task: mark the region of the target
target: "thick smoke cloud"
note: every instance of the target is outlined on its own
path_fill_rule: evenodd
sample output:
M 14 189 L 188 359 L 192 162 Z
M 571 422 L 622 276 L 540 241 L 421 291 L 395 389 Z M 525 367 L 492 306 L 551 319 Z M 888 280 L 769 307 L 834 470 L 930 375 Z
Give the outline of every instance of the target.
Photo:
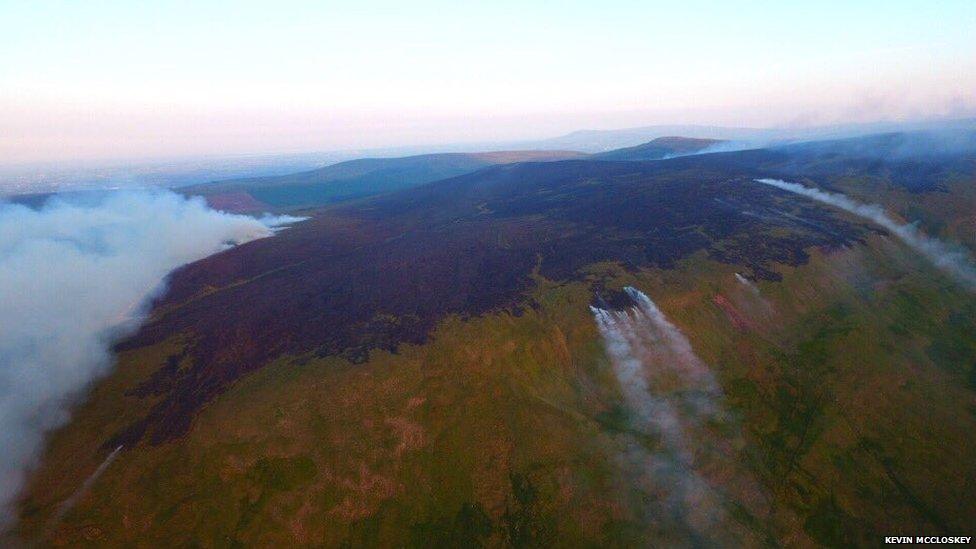
M 963 250 L 921 233 L 914 225 L 898 222 L 887 214 L 882 206 L 875 204 L 864 204 L 841 194 L 828 192 L 798 184 L 775 179 L 758 179 L 757 182 L 808 197 L 814 200 L 842 209 L 860 217 L 867 219 L 888 230 L 906 244 L 972 291 L 976 291 L 976 267 L 970 254 Z
M 264 222 L 245 216 L 227 214 L 209 209 L 201 199 L 187 199 L 167 191 L 113 192 L 82 202 L 53 201 L 36 210 L 24 206 L 0 203 L 0 387 L 0 532 L 13 520 L 12 504 L 30 467 L 42 449 L 44 434 L 68 421 L 70 407 L 93 380 L 105 374 L 112 364 L 110 347 L 114 340 L 137 327 L 144 317 L 149 300 L 161 290 L 164 277 L 175 268 L 240 243 L 272 235 L 273 224 L 295 219 L 269 219 Z

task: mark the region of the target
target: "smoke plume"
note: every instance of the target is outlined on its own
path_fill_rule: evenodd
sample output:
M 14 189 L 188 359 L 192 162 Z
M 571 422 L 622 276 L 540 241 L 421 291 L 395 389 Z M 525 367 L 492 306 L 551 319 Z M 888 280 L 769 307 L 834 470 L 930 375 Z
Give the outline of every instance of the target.
M 0 532 L 13 520 L 13 504 L 28 471 L 42 449 L 44 434 L 68 421 L 70 407 L 93 381 L 106 373 L 112 364 L 110 347 L 115 340 L 136 328 L 144 317 L 149 300 L 161 290 L 165 276 L 175 268 L 239 243 L 271 235 L 272 227 L 253 218 L 210 210 L 201 199 L 187 199 L 168 191 L 112 192 L 79 203 L 55 199 L 37 210 L 25 206 L 0 203 L 0 288 L 4 289 L 0 311 Z
M 798 184 L 775 179 L 757 179 L 758 182 L 807 197 L 825 204 L 831 205 L 873 222 L 889 231 L 928 260 L 972 291 L 976 291 L 976 267 L 970 254 L 965 251 L 922 233 L 914 225 L 902 223 L 889 216 L 881 205 L 873 204 L 864 204 L 841 194 L 828 192 Z
M 661 446 L 654 451 L 630 452 L 640 456 L 640 464 L 653 485 L 650 490 L 661 493 L 667 505 L 666 511 L 692 532 L 700 535 L 724 520 L 724 514 L 710 483 L 695 470 L 708 451 L 704 423 L 724 421 L 720 389 L 710 370 L 693 351 L 689 342 L 646 295 L 631 286 L 624 289 L 635 305 L 620 312 L 591 307 L 628 407 L 635 413 L 638 430 L 659 438 Z
M 628 408 L 633 412 L 633 429 L 658 441 L 650 445 L 638 436 L 626 441 L 622 457 L 637 484 L 647 494 L 653 520 L 668 520 L 697 545 L 757 545 L 761 542 L 726 511 L 728 502 L 759 520 L 768 517 L 769 511 L 763 491 L 739 453 L 744 443 L 734 418 L 725 408 L 722 390 L 711 370 L 694 352 L 688 339 L 664 314 L 647 295 L 632 287 L 625 287 L 633 305 L 620 311 L 591 307 Z
M 753 295 L 760 295 L 760 291 L 758 287 L 751 281 L 739 273 L 737 271 L 734 276 L 738 283 L 750 291 Z

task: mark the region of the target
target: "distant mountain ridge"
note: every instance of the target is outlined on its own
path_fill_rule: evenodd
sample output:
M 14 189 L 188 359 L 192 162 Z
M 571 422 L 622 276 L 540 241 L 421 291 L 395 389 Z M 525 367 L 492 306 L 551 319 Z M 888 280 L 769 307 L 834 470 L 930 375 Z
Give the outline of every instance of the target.
M 801 141 L 827 140 L 858 137 L 874 134 L 946 130 L 976 129 L 976 119 L 971 118 L 947 120 L 895 121 L 798 127 L 761 128 L 699 125 L 658 125 L 606 130 L 580 130 L 552 138 L 519 143 L 515 148 L 548 149 L 566 149 L 594 153 L 600 153 L 617 149 L 636 146 L 665 136 L 680 136 L 703 139 L 715 139 L 739 142 L 741 148 L 755 148 Z
M 593 158 L 603 160 L 617 160 L 636 161 L 657 160 L 682 155 L 699 153 L 726 141 L 717 139 L 692 138 L 676 136 L 667 136 L 658 138 L 640 145 L 614 150 L 599 154 L 593 155 Z
M 263 209 L 296 208 L 315 206 L 407 188 L 434 181 L 473 172 L 488 166 L 518 162 L 563 160 L 587 157 L 583 152 L 548 151 L 504 151 L 473 153 L 442 153 L 390 158 L 366 158 L 346 161 L 313 170 L 280 176 L 238 179 L 195 185 L 180 189 L 184 194 L 205 196 L 213 207 L 237 211 L 259 211 Z
M 647 161 L 700 152 L 724 142 L 720 140 L 667 136 L 636 146 L 594 155 L 566 150 L 518 150 L 470 153 L 441 153 L 389 158 L 364 158 L 341 162 L 313 170 L 285 175 L 225 180 L 181 188 L 183 194 L 204 196 L 214 208 L 242 212 L 253 212 L 271 209 L 293 209 L 319 206 L 408 188 L 477 171 L 491 166 L 524 162 L 540 162 L 589 159 L 600 160 Z
M 292 174 L 218 181 L 180 188 L 185 195 L 203 195 L 214 208 L 238 212 L 254 212 L 310 208 L 415 187 L 440 180 L 467 174 L 495 165 L 572 160 L 627 161 L 652 161 L 697 154 L 729 152 L 750 149 L 785 152 L 792 158 L 802 158 L 809 174 L 825 169 L 832 174 L 836 168 L 827 164 L 857 162 L 861 164 L 879 161 L 900 164 L 899 157 L 906 155 L 917 157 L 911 166 L 898 166 L 894 177 L 907 187 L 927 186 L 947 167 L 940 162 L 931 166 L 936 169 L 931 175 L 919 151 L 944 154 L 976 149 L 976 121 L 963 121 L 936 130 L 928 129 L 911 132 L 892 132 L 855 137 L 799 141 L 785 140 L 769 145 L 758 142 L 738 140 L 735 136 L 750 132 L 754 139 L 763 131 L 768 139 L 774 136 L 773 130 L 724 129 L 728 139 L 671 135 L 658 137 L 636 145 L 593 154 L 568 150 L 533 149 L 467 153 L 441 153 L 396 157 L 355 159 Z M 956 155 L 952 163 L 958 163 L 967 157 Z M 690 131 L 708 129 L 701 127 L 685 127 Z M 875 170 L 885 167 L 878 163 Z

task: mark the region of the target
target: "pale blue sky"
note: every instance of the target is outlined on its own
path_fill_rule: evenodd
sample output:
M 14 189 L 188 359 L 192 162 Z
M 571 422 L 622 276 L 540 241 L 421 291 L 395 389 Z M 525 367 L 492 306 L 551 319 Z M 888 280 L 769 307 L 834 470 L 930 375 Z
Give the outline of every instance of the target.
M 976 7 L 975 1 L 799 2 L 504 2 L 259 2 L 0 1 L 0 163 L 47 159 L 316 150 L 542 137 L 584 127 L 609 128 L 664 123 L 790 125 L 973 114 L 976 103 Z

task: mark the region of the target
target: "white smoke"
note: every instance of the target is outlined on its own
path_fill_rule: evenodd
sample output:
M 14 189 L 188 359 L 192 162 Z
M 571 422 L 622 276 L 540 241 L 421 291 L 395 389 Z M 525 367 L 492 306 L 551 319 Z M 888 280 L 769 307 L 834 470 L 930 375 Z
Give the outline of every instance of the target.
M 762 325 L 769 326 L 773 322 L 776 312 L 773 302 L 766 298 L 757 284 L 739 272 L 734 272 L 736 287 L 729 290 L 728 297 L 732 301 L 727 304 L 730 309 L 721 301 L 725 298 L 719 293 L 713 298 L 713 302 L 726 312 L 733 324 L 752 330 L 760 329 Z
M 737 271 L 734 275 L 735 279 L 744 287 L 749 290 L 752 294 L 756 295 L 760 295 L 760 291 L 758 287 L 751 281 L 739 273 Z
M 909 246 L 914 249 L 930 261 L 937 267 L 955 278 L 971 290 L 976 292 L 976 268 L 970 254 L 934 238 L 926 236 L 913 225 L 899 222 L 888 215 L 882 206 L 875 204 L 867 204 L 859 202 L 841 194 L 828 192 L 798 184 L 775 179 L 757 179 L 758 182 L 808 197 L 819 202 L 834 206 L 871 221 L 888 230 Z
M 762 490 L 736 449 L 744 445 L 736 423 L 725 408 L 722 390 L 709 366 L 697 356 L 686 337 L 645 294 L 632 287 L 625 290 L 635 305 L 617 312 L 591 307 L 627 405 L 634 413 L 637 430 L 658 437 L 659 443 L 650 447 L 638 439 L 626 443 L 622 455 L 626 467 L 636 467 L 635 480 L 648 494 L 651 514 L 656 518 L 669 517 L 703 545 L 757 545 L 755 535 L 742 527 L 726 512 L 725 501 L 731 501 L 760 520 L 769 513 Z
M 637 414 L 641 422 L 654 427 L 655 431 L 661 434 L 670 447 L 688 458 L 688 453 L 681 440 L 681 426 L 675 406 L 665 399 L 653 396 L 642 356 L 650 352 L 642 340 L 648 335 L 641 330 L 644 319 L 638 317 L 642 314 L 638 311 L 609 311 L 591 307 L 599 329 L 604 338 L 606 347 L 625 398 L 628 404 Z
M 690 422 L 696 423 L 718 414 L 719 408 L 717 404 L 721 391 L 710 369 L 696 355 L 686 337 L 669 321 L 648 296 L 633 287 L 626 287 L 625 291 L 636 305 L 618 312 L 591 307 L 628 404 L 637 412 L 641 420 L 652 426 L 676 454 L 686 457 L 690 455 L 684 446 L 685 436 L 681 431 L 683 424 Z
M 634 411 L 639 422 L 638 429 L 660 436 L 663 451 L 644 455 L 642 463 L 650 477 L 657 481 L 659 491 L 663 481 L 665 496 L 677 518 L 696 531 L 707 530 L 723 519 L 724 514 L 708 482 L 695 471 L 696 463 L 703 449 L 696 431 L 707 421 L 722 421 L 721 391 L 710 369 L 693 351 L 686 337 L 669 321 L 648 296 L 629 286 L 624 289 L 635 303 L 633 307 L 619 311 L 591 308 L 628 407 Z
M 106 194 L 84 203 L 55 200 L 36 210 L 20 205 L 0 203 L 0 385 L 0 532 L 13 520 L 13 504 L 27 472 L 42 448 L 44 434 L 68 421 L 70 406 L 92 381 L 105 374 L 111 365 L 110 345 L 118 338 L 136 328 L 144 317 L 149 300 L 161 290 L 165 276 L 173 269 L 233 245 L 272 235 L 270 226 L 249 217 L 210 210 L 201 199 L 188 199 L 168 191 L 125 191 Z
M 302 217 L 287 215 L 277 215 L 265 214 L 257 220 L 272 230 L 272 232 L 276 232 L 287 229 L 288 225 L 310 219 L 307 217 Z
M 47 529 L 49 531 L 53 530 L 60 522 L 88 492 L 98 479 L 108 468 L 122 449 L 124 445 L 119 445 L 109 454 L 95 470 L 92 474 L 88 476 L 79 488 L 59 506 L 49 521 Z

